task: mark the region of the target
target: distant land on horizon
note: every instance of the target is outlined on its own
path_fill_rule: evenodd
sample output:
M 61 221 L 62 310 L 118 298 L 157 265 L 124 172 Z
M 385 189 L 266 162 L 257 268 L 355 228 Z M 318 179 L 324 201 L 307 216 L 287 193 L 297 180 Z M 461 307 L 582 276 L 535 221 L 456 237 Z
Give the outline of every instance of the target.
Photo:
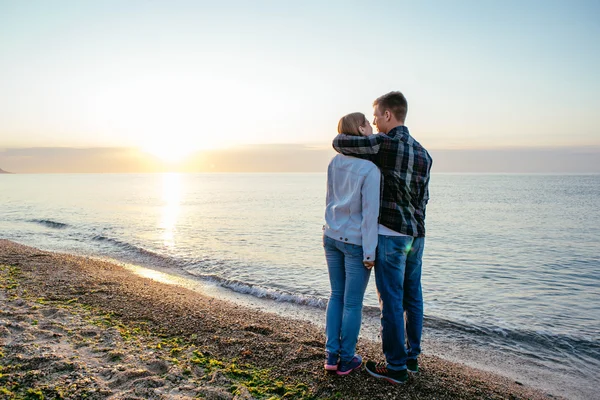
M 11 172 L 6 171 L 0 168 L 0 174 L 11 174 Z
M 0 173 L 138 173 L 171 172 L 198 173 L 215 172 L 252 173 L 271 172 L 326 172 L 329 161 L 336 155 L 330 144 L 315 145 L 299 144 L 271 144 L 267 145 L 251 145 L 195 152 L 178 162 L 169 162 L 134 148 L 69 148 L 49 147 L 0 149 L 0 165 L 14 172 L 0 171 Z M 589 147 L 470 149 L 433 149 L 429 151 L 434 160 L 432 172 L 437 173 L 600 173 L 600 146 Z

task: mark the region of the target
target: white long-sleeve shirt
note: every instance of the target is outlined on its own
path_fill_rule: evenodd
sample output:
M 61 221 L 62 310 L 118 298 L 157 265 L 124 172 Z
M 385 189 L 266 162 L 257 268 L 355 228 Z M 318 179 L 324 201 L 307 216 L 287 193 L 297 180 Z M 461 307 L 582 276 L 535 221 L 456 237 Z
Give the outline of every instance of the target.
M 332 239 L 363 246 L 363 261 L 374 261 L 378 235 L 378 219 L 380 203 L 380 185 L 381 175 L 379 169 L 370 161 L 338 154 L 330 162 L 327 175 L 327 189 L 324 234 Z

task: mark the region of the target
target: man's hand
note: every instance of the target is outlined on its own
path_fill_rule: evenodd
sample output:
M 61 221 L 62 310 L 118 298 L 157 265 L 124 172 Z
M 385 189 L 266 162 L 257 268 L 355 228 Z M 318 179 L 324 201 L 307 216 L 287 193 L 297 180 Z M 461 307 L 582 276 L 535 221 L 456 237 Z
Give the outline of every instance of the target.
M 373 267 L 374 267 L 375 263 L 374 261 L 364 261 L 363 264 L 365 267 L 365 268 L 370 269 Z

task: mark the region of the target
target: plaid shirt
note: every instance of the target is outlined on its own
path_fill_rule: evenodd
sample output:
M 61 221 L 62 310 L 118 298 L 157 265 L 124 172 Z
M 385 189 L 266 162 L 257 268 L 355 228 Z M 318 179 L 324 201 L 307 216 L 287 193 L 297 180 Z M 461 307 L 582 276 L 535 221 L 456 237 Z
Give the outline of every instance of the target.
M 421 146 L 410 134 L 406 126 L 398 126 L 386 134 L 382 133 L 368 136 L 355 136 L 340 134 L 333 141 L 333 146 L 336 151 L 343 154 L 373 161 L 380 169 L 383 177 L 379 219 L 379 223 L 399 233 L 415 237 L 425 237 L 425 217 L 426 205 L 429 199 L 429 192 L 428 188 L 432 159 L 426 149 Z

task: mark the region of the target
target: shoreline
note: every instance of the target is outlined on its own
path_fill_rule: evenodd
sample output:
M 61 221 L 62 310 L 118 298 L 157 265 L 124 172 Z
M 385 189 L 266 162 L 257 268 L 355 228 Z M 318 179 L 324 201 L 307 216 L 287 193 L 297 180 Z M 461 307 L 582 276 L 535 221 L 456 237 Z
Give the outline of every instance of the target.
M 119 265 L 72 255 L 48 252 L 0 239 L 0 301 L 6 305 L 0 314 L 0 367 L 0 391 L 42 390 L 49 399 L 53 382 L 68 387 L 66 379 L 74 379 L 81 393 L 70 394 L 75 398 L 85 392 L 89 398 L 137 398 L 192 398 L 202 395 L 209 398 L 334 398 L 379 399 L 402 398 L 473 399 L 487 398 L 508 399 L 520 398 L 535 399 L 556 398 L 503 377 L 425 354 L 421 359 L 422 371 L 406 384 L 395 386 L 371 377 L 363 371 L 344 377 L 326 375 L 322 370 L 324 339 L 322 329 L 313 324 L 242 306 L 184 288 L 141 277 Z M 366 358 L 382 359 L 379 342 L 360 339 L 357 351 Z M 24 369 L 11 369 L 9 360 L 33 360 L 64 366 L 49 374 L 33 362 L 23 362 Z M 36 343 L 34 354 L 29 354 L 24 343 Z M 7 382 L 20 382 L 16 389 L 7 386 Z M 49 356 L 41 354 L 47 347 Z

